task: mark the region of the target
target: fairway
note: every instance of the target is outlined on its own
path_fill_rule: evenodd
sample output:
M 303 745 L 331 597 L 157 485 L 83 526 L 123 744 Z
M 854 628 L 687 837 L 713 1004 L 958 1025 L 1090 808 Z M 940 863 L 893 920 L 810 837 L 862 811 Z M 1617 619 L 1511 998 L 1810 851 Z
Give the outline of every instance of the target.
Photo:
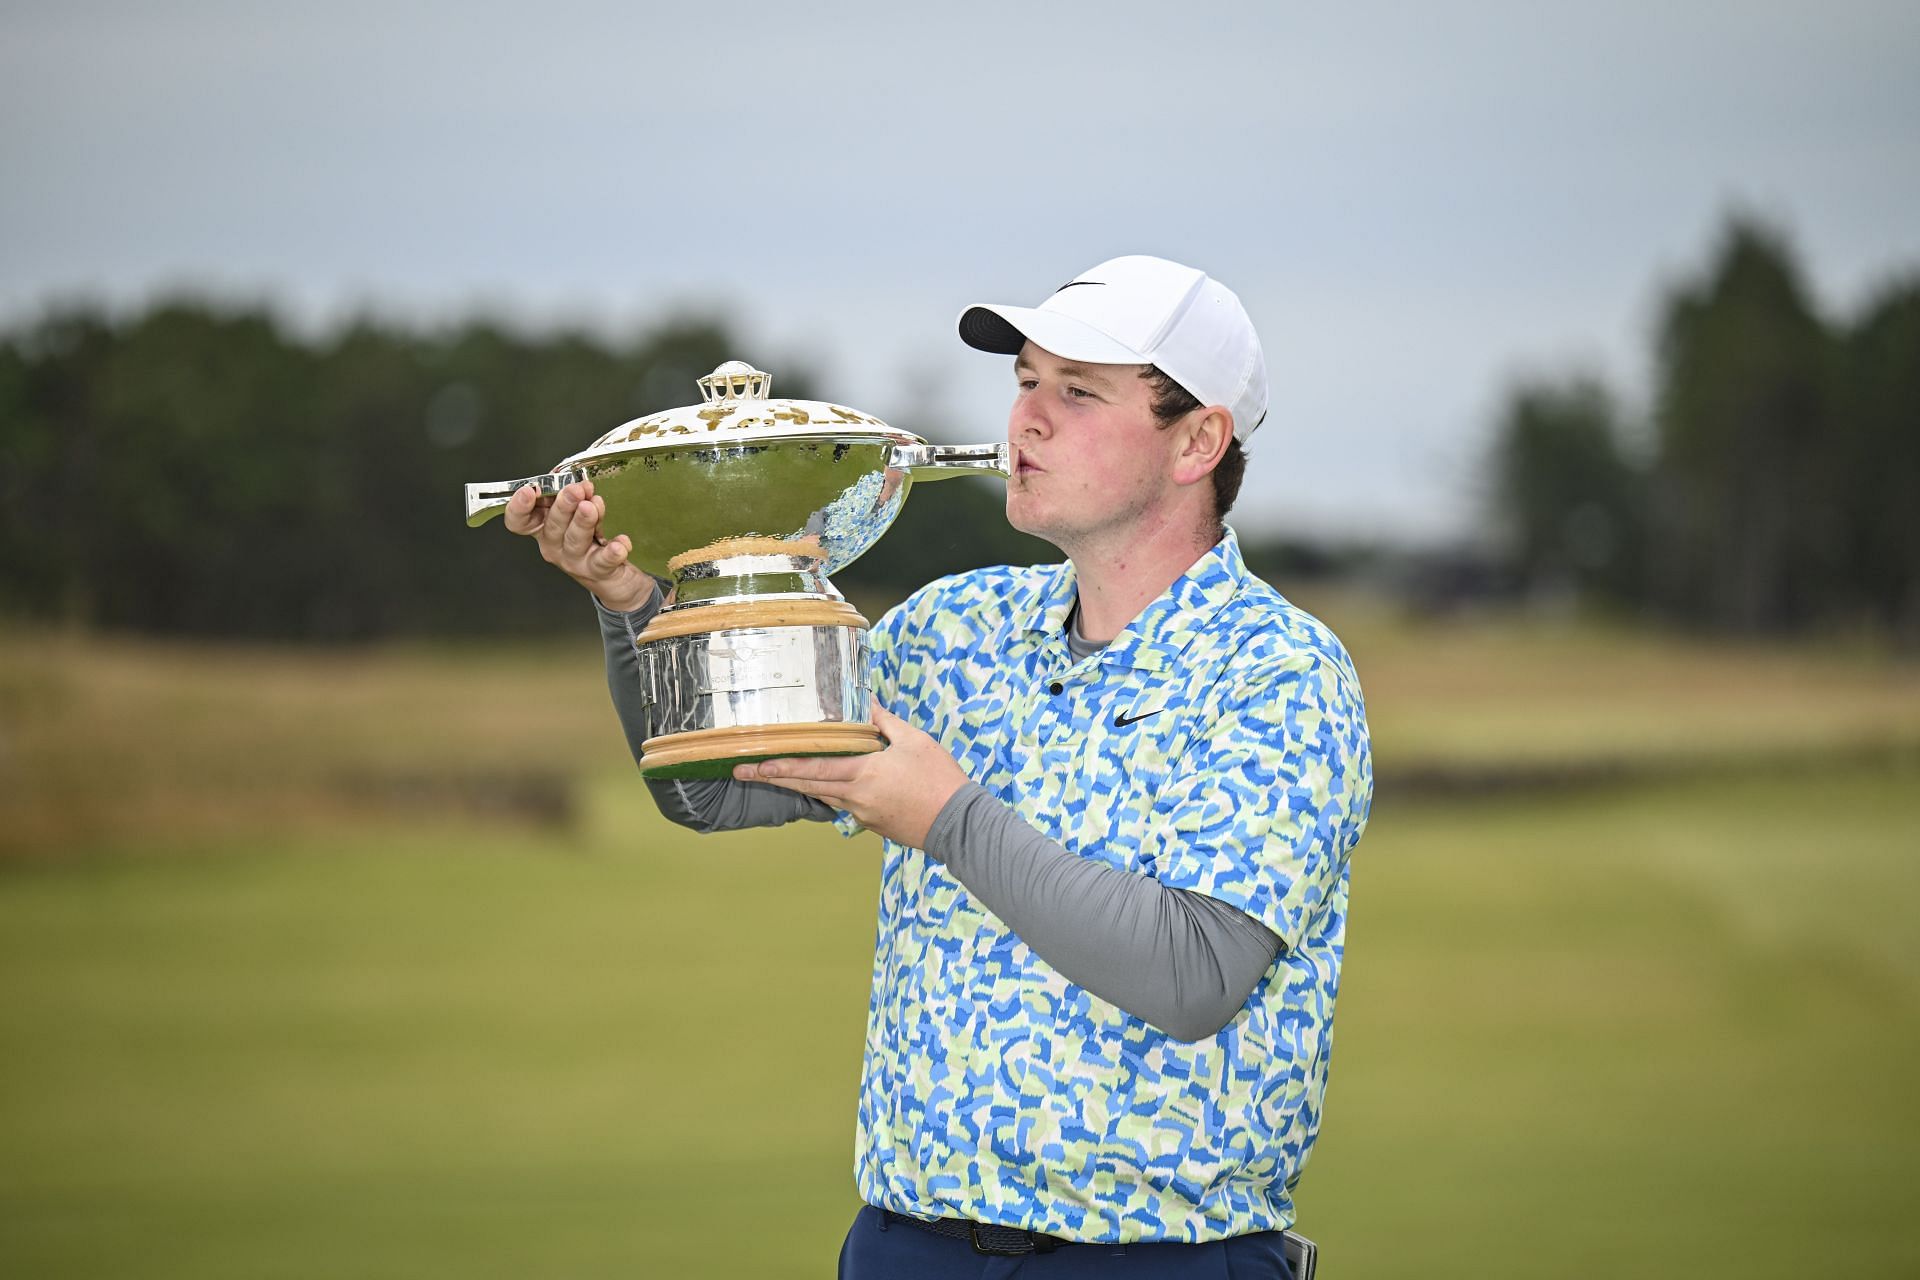
M 853 1208 L 853 1120 L 872 947 L 878 843 L 813 825 L 703 839 L 660 820 L 624 756 L 591 633 L 558 644 L 289 651 L 0 632 L 0 1277 L 614 1276 L 713 1273 L 707 1242 L 724 1237 L 769 1277 L 827 1274 Z M 1905 1078 L 1920 1042 L 1920 670 L 1865 651 L 1742 646 L 1494 617 L 1416 625 L 1353 601 L 1311 601 L 1347 634 L 1368 691 L 1380 790 L 1358 859 L 1326 1123 L 1299 1194 L 1303 1228 L 1322 1242 L 1329 1277 L 1686 1276 L 1915 1275 L 1920 1258 L 1904 1218 L 1920 1168 L 1920 1106 Z
M 0 868 L 0 1134 L 0 1274 L 46 1277 L 598 1276 L 713 1273 L 703 1242 L 720 1236 L 757 1254 L 757 1275 L 825 1275 L 852 1210 L 852 1123 L 871 939 L 875 843 L 816 827 L 702 839 L 663 824 L 628 777 L 596 781 L 570 834 L 515 825 L 392 825 L 265 846 L 247 840 Z M 1920 1110 L 1903 1067 L 1920 1047 L 1920 951 L 1907 920 L 1920 888 L 1911 846 L 1920 808 L 1914 772 L 1850 772 L 1593 794 L 1575 802 L 1381 806 L 1360 855 L 1327 1123 L 1300 1196 L 1304 1223 L 1339 1276 L 1723 1275 L 1912 1275 L 1920 1250 L 1902 1224 L 1919 1167 Z

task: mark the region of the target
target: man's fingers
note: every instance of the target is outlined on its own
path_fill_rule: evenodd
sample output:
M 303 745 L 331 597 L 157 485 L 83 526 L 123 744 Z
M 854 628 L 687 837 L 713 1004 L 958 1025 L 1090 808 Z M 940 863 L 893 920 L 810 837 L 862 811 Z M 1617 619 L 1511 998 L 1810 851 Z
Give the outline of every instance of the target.
M 734 775 L 737 780 L 762 782 L 822 800 L 840 807 L 844 807 L 843 801 L 844 781 L 772 774 L 765 772 L 763 766 L 743 765 L 736 767 Z
M 556 543 L 571 521 L 579 505 L 588 496 L 588 485 L 584 482 L 576 482 L 563 487 L 555 497 L 547 516 L 543 532 L 551 535 L 546 539 Z
M 575 505 L 563 530 L 560 546 L 570 556 L 578 557 L 586 555 L 595 545 L 601 514 L 597 500 L 585 497 Z
M 631 551 L 631 544 L 626 535 L 622 535 L 594 549 L 590 558 L 590 566 L 600 574 L 604 575 L 613 572 L 626 562 Z
M 789 757 L 765 761 L 755 766 L 742 766 L 757 769 L 756 778 L 769 781 L 798 780 L 844 784 L 853 780 L 860 774 L 864 756 L 820 756 L 816 757 Z
M 519 488 L 511 495 L 503 516 L 504 524 L 509 531 L 518 535 L 529 535 L 537 533 L 546 518 L 547 509 L 540 504 L 537 487 L 530 484 Z
M 871 712 L 875 725 L 890 746 L 910 736 L 928 737 L 923 731 L 892 712 L 875 697 L 872 701 Z
M 562 488 L 556 496 L 539 532 L 539 538 L 546 558 L 565 567 L 564 563 L 570 556 L 576 561 L 593 542 L 591 534 L 592 522 L 588 525 L 584 538 L 573 529 L 582 509 L 591 500 L 591 482 L 575 482 Z
M 734 776 L 737 780 L 763 782 L 818 799 L 842 809 L 851 808 L 850 791 L 857 780 L 863 757 L 788 757 L 735 767 Z

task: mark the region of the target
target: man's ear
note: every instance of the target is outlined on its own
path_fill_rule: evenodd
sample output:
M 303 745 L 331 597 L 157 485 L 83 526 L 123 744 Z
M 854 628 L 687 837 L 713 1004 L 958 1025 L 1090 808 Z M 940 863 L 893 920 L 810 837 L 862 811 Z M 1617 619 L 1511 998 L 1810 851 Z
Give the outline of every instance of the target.
M 1231 412 L 1222 406 L 1209 406 L 1191 411 L 1187 421 L 1179 425 L 1181 444 L 1175 458 L 1173 479 L 1182 485 L 1196 484 L 1205 478 L 1217 467 L 1233 440 L 1233 422 Z

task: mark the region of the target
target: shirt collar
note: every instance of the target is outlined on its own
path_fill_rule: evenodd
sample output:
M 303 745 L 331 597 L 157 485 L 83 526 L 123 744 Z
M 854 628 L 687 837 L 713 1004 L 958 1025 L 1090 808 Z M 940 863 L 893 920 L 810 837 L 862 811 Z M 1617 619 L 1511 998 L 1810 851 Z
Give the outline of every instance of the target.
M 1220 540 L 1152 602 L 1097 657 L 1101 663 L 1156 671 L 1170 664 L 1211 623 L 1214 617 L 1238 592 L 1248 576 L 1235 532 L 1228 526 Z M 1028 633 L 1062 636 L 1076 598 L 1077 577 L 1071 561 L 1049 567 L 1013 591 L 1009 600 L 1016 626 Z
M 1032 579 L 1014 588 L 1009 595 L 1009 604 L 1016 627 L 1025 632 L 1057 635 L 1063 633 L 1076 598 L 1077 575 L 1071 560 L 1059 564 L 1039 567 Z

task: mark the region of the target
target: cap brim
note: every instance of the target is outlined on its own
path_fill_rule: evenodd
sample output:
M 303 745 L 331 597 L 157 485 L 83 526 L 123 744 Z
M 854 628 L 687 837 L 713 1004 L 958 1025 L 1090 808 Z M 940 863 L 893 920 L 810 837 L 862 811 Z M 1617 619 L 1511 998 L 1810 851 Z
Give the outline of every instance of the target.
M 1017 354 L 1028 341 L 1060 358 L 1099 364 L 1148 364 L 1149 359 L 1080 320 L 1038 309 L 980 303 L 965 310 L 958 319 L 958 332 L 963 341 L 976 349 L 1001 354 Z

